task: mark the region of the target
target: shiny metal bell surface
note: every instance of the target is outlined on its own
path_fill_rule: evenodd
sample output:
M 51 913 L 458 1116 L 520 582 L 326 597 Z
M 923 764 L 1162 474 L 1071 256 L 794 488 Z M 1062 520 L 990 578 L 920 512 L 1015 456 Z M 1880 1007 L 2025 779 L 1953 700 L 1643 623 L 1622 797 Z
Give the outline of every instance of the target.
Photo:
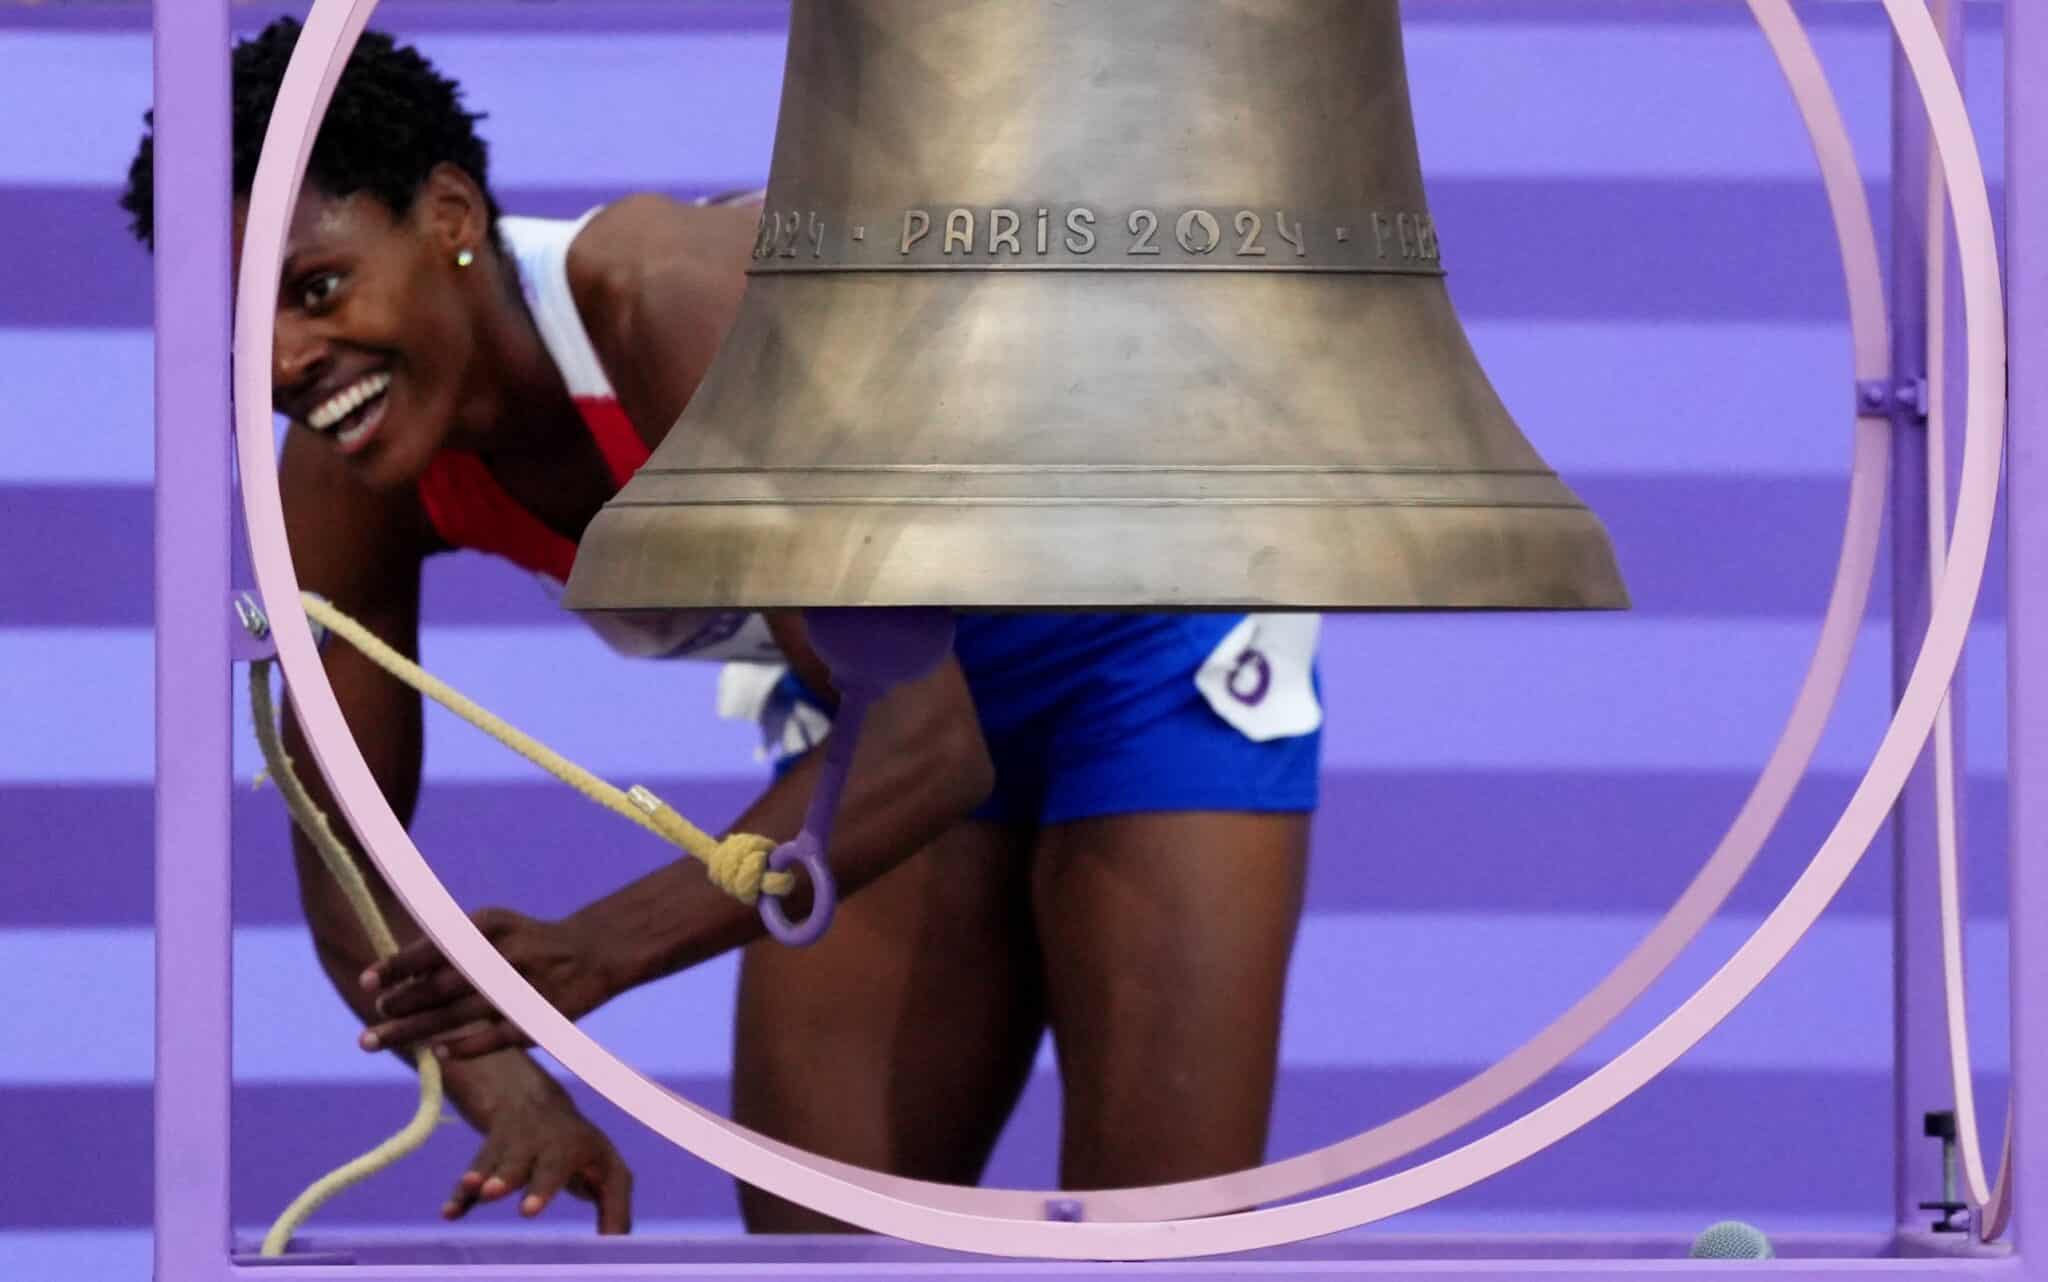
M 566 599 L 581 610 L 920 604 L 978 609 L 1619 608 L 1628 602 L 1604 529 L 1523 438 L 1476 361 L 1445 290 L 1442 250 L 1425 202 L 1394 0 L 794 0 L 784 93 L 761 232 L 739 316 L 709 374 L 666 442 L 586 531 Z

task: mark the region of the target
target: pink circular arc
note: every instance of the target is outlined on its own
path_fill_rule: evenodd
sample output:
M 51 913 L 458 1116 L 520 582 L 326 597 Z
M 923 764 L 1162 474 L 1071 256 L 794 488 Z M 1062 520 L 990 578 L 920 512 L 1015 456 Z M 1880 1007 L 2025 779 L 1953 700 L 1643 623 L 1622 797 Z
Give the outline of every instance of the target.
M 429 936 L 484 995 L 570 1071 L 660 1134 L 739 1179 L 868 1229 L 942 1248 L 986 1254 L 1067 1259 L 1166 1259 L 1250 1250 L 1337 1232 L 1423 1205 L 1503 1170 L 1586 1125 L 1663 1071 L 1739 1004 L 1810 928 L 1861 858 L 1917 759 L 1959 660 L 1984 570 L 1996 497 L 2004 406 L 2002 305 L 1988 195 L 1963 100 L 1930 16 L 1910 0 L 1883 0 L 1928 107 L 1962 252 L 1969 376 L 1966 442 L 1950 559 L 1912 675 L 1863 780 L 1807 870 L 1731 959 L 1667 1018 L 1608 1063 L 1557 1097 L 1452 1152 L 1370 1183 L 1287 1205 L 1195 1219 L 1069 1223 L 1038 1219 L 1045 1195 L 972 1189 L 948 1192 L 1032 1198 L 1032 1218 L 985 1215 L 923 1197 L 938 1189 L 829 1163 L 759 1136 L 682 1099 L 632 1069 L 561 1015 L 490 947 L 438 880 L 377 788 L 333 696 L 304 616 L 295 606 L 299 590 L 285 537 L 270 423 L 274 285 L 282 266 L 283 240 L 319 119 L 377 0 L 316 0 L 280 92 L 249 201 L 236 311 L 235 376 L 238 453 L 255 570 L 307 741 L 370 857 Z M 1748 0 L 1798 87 L 1824 83 L 1787 0 Z M 1241 1192 L 1280 1164 L 1205 1184 L 1203 1196 Z M 1849 537 L 1837 586 L 1854 577 Z M 1859 325 L 1858 370 L 1866 370 L 1868 331 Z M 1845 244 L 1860 234 L 1836 207 Z M 1619 969 L 1571 1013 L 1616 985 Z M 1823 646 L 1807 685 L 1826 673 Z M 1559 1021 L 1538 1037 L 1562 1043 Z M 1743 814 L 1755 818 L 1763 780 Z M 1738 841 L 1732 828 L 1714 863 Z M 1124 1190 L 1137 1198 L 1171 1190 Z

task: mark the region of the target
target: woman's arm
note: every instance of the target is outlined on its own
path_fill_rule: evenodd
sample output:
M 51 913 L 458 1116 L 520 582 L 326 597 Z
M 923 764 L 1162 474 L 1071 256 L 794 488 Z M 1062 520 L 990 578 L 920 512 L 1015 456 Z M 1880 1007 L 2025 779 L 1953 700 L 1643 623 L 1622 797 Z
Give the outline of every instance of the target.
M 425 519 L 414 497 L 377 494 L 362 484 L 327 444 L 296 428 L 288 433 L 278 469 L 290 546 L 303 588 L 324 597 L 406 657 L 417 658 L 420 569 L 429 542 Z M 379 788 L 402 822 L 409 823 L 419 794 L 423 748 L 421 698 L 343 642 L 333 641 L 322 648 L 323 665 L 340 708 Z M 320 962 L 346 1004 L 368 1022 L 376 1012 L 355 981 L 376 956 L 370 941 L 312 843 L 294 825 L 291 837 L 301 901 Z M 358 848 L 319 770 L 307 768 L 311 758 L 287 693 L 282 731 L 286 754 L 299 766 L 310 795 L 354 849 Z M 376 902 L 402 940 L 419 934 L 374 867 L 358 859 Z
M 966 683 L 956 662 L 949 657 L 933 674 L 884 696 L 866 717 L 827 852 L 830 866 L 842 894 L 853 894 L 956 825 L 989 795 L 994 773 Z M 760 916 L 714 888 L 692 862 L 684 859 L 576 912 L 573 923 L 592 939 L 608 941 L 604 949 L 607 997 L 673 973 L 762 936 Z M 735 823 L 734 829 L 785 841 L 797 836 L 823 764 L 822 745 L 775 781 Z M 828 675 L 793 615 L 771 619 L 785 654 L 814 690 L 829 690 Z M 786 909 L 797 920 L 808 911 L 808 895 L 800 890 Z
M 417 658 L 421 561 L 434 544 L 423 513 L 411 492 L 396 496 L 373 493 L 352 475 L 330 447 L 295 428 L 287 437 L 279 468 L 289 542 L 303 587 L 328 599 L 406 657 Z M 553 1079 L 522 1051 L 510 1050 L 447 1068 L 443 1075 L 450 1101 L 486 1140 L 443 1211 L 449 1219 L 523 1186 L 530 1191 L 522 1210 L 534 1215 L 564 1186 L 598 1203 L 600 1231 L 625 1232 L 630 1226 L 631 1175 L 606 1138 L 582 1118 Z M 324 646 L 323 662 L 330 684 L 371 773 L 401 821 L 409 823 L 420 789 L 423 749 L 421 699 L 343 642 Z M 361 987 L 360 978 L 377 957 L 339 884 L 306 837 L 293 826 L 292 845 L 301 901 L 321 966 L 343 1000 L 365 1025 L 378 1020 L 374 997 Z M 312 768 L 302 731 L 286 706 L 283 741 L 316 805 L 326 812 L 352 849 L 359 849 L 319 771 Z M 358 858 L 365 882 L 401 945 L 423 936 L 372 864 Z
M 867 714 L 826 856 L 843 895 L 857 892 L 963 819 L 990 793 L 994 772 L 966 684 L 957 663 L 949 657 L 936 671 L 885 696 Z M 758 912 L 714 887 L 694 860 L 684 857 L 558 921 L 543 921 L 498 909 L 480 911 L 475 921 L 503 955 L 565 1014 L 577 1018 L 618 994 L 750 942 L 765 934 Z M 387 995 L 381 1006 L 388 1018 L 370 1031 L 382 1046 L 431 1042 L 458 1061 L 528 1044 L 522 1033 L 499 1015 L 429 941 L 421 940 L 372 968 L 366 982 Z M 738 820 L 735 829 L 785 841 L 797 835 L 823 763 L 820 748 L 776 780 Z M 793 617 L 777 617 L 776 632 L 794 666 L 822 689 L 823 668 Z M 786 907 L 793 918 L 809 911 L 801 891 Z

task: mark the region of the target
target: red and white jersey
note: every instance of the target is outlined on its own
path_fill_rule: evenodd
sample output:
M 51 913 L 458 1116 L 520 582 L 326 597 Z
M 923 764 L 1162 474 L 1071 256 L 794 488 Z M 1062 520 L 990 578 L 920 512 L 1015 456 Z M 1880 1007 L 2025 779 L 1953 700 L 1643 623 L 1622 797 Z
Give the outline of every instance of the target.
M 568 279 L 567 258 L 573 241 L 597 210 L 575 220 L 505 217 L 498 224 L 545 348 L 557 367 L 610 472 L 614 492 L 623 487 L 650 454 L 623 411 L 577 309 Z M 445 449 L 436 455 L 417 486 L 424 509 L 439 537 L 451 547 L 475 549 L 502 557 L 534 573 L 557 601 L 573 567 L 577 546 L 517 503 L 492 476 L 480 455 Z M 772 662 L 781 659 L 764 622 L 757 614 L 739 611 L 711 616 L 692 610 L 673 614 L 583 615 L 584 620 L 617 652 L 635 657 Z

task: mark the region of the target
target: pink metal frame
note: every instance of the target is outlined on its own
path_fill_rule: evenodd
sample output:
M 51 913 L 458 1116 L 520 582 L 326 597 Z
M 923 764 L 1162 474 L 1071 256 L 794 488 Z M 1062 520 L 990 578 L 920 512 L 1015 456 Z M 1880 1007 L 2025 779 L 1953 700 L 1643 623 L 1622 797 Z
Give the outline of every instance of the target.
M 402 1249 L 361 1244 L 272 1266 L 233 1256 L 228 1227 L 229 931 L 227 792 L 229 784 L 228 476 L 220 458 L 188 447 L 228 416 L 226 2 L 182 0 L 158 5 L 159 254 L 158 399 L 158 1278 L 208 1280 L 251 1272 L 288 1276 L 538 1278 L 756 1277 L 841 1270 L 879 1278 L 1029 1273 L 1103 1277 L 1132 1268 L 1085 1263 L 1010 1265 L 888 1243 L 567 1244 L 520 1248 L 476 1244 Z M 729 1165 L 796 1194 L 814 1193 L 880 1226 L 977 1254 L 1002 1249 L 1072 1257 L 1203 1254 L 1266 1246 L 1259 1254 L 1177 1268 L 1209 1275 L 1448 1272 L 1493 1278 L 1592 1272 L 1685 1273 L 1722 1266 L 1644 1257 L 1675 1245 L 1630 1239 L 1439 1243 L 1392 1239 L 1288 1248 L 1273 1245 L 1414 1205 L 1538 1148 L 1579 1125 L 1569 1093 L 1469 1148 L 1480 1148 L 1282 1214 L 1217 1218 L 1184 1226 L 1024 1224 L 929 1211 L 782 1156 L 742 1153 Z M 2048 965 L 2048 892 L 2035 888 L 2027 860 L 2048 829 L 2035 814 L 2048 773 L 2048 705 L 2024 660 L 2036 630 L 2048 622 L 2048 581 L 2029 584 L 2027 572 L 2043 562 L 2048 460 L 2026 447 L 2028 429 L 2048 414 L 2048 259 L 2035 239 L 2047 234 L 2048 22 L 2038 4 L 2008 4 L 2008 203 L 2013 422 L 2008 525 L 2013 899 L 2013 1073 L 2017 1094 L 2015 1238 L 2022 1249 L 2048 1212 L 2035 1113 L 2026 1078 L 2048 1038 L 2048 1014 L 2023 1002 L 2024 975 Z M 577 1072 L 642 1115 L 664 1113 L 704 1149 L 720 1147 L 701 1117 L 671 1097 L 640 1099 L 631 1073 L 579 1034 L 504 968 L 471 959 L 503 1004 Z M 1934 1253 L 1932 1241 L 1904 1235 L 1892 1243 L 1808 1243 L 1803 1257 L 1744 1266 L 1781 1277 L 1870 1269 L 1915 1275 L 2032 1274 L 2027 1254 Z M 1770 918 L 1788 944 L 1831 893 L 1826 859 L 1842 874 L 1868 841 L 1845 822 L 1788 905 Z M 1965 499 L 1939 616 L 1967 612 L 1988 531 L 1988 505 Z M 1625 1091 L 1684 1049 L 1688 1021 L 1675 1018 L 1594 1079 Z M 1940 652 L 1960 645 L 1961 622 L 1937 618 L 1919 676 L 1903 690 L 1902 712 L 1929 711 L 1940 684 Z M 407 903 L 458 960 L 468 925 L 451 903 L 415 888 Z M 1998 459 L 1979 431 L 1965 455 L 1965 486 L 1988 494 Z M 313 666 L 301 619 L 274 611 L 287 668 Z M 243 437 L 258 542 L 275 488 Z M 1895 732 L 1878 764 L 1902 780 L 1923 736 Z M 420 872 L 370 833 L 372 854 L 400 888 Z M 1995 280 L 1973 282 L 1978 335 L 1997 301 Z M 1737 955 L 1759 979 L 1773 961 L 1769 941 Z M 345 764 L 322 757 L 354 822 Z M 1726 1012 L 1703 994 L 1688 1003 L 1693 1025 Z M 292 586 L 288 562 L 263 583 L 268 597 Z M 259 361 L 242 363 L 243 401 L 268 404 L 248 383 Z M 1974 385 L 1971 405 L 1996 403 L 1997 387 Z M 1722 987 L 1729 1006 L 1748 989 L 1739 974 Z

